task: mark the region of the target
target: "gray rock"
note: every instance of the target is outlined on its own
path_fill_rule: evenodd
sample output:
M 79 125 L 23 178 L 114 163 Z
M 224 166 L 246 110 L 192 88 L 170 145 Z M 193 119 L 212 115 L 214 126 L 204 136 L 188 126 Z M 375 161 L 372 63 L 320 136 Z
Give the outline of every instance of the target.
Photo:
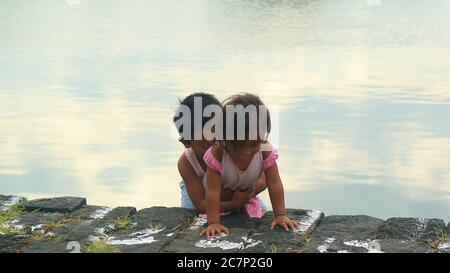
M 132 207 L 118 207 L 116 208 L 115 208 L 109 213 L 105 216 L 105 219 L 108 219 L 115 220 L 121 217 L 129 217 L 133 216 L 137 212 L 136 208 Z
M 159 229 L 149 228 L 143 229 L 128 229 L 119 231 L 114 233 L 108 240 L 109 244 L 118 247 L 120 250 L 120 252 L 133 253 L 156 253 L 161 252 L 164 247 L 172 240 L 174 239 L 174 232 L 163 228 Z
M 7 210 L 11 207 L 18 203 L 27 200 L 23 197 L 11 195 L 0 195 L 0 211 L 4 211 Z
M 116 220 L 120 217 L 130 216 L 130 217 L 136 213 L 136 209 L 133 207 L 121 207 L 113 208 L 102 206 L 93 206 L 89 205 L 81 208 L 71 213 L 71 215 L 85 219 L 99 219 L 112 220 Z
M 115 245 L 123 252 L 142 253 L 152 253 L 159 252 L 175 238 L 175 233 L 191 224 L 196 216 L 196 211 L 188 209 L 180 208 L 152 207 L 151 208 L 143 209 L 134 214 L 131 218 L 131 226 L 127 229 L 118 231 L 113 233 L 110 238 L 110 244 Z M 134 212 L 133 210 L 126 209 L 122 209 L 112 213 Z
M 431 219 L 409 218 L 390 218 L 381 226 L 377 232 L 377 239 L 395 239 L 427 242 L 436 240 L 440 238 L 446 229 L 444 221 L 440 219 Z
M 115 224 L 113 221 L 103 220 L 95 220 L 91 219 L 89 220 L 82 220 L 73 222 L 62 226 L 58 228 L 54 231 L 55 237 L 62 238 L 67 241 L 75 241 L 79 242 L 83 246 L 88 244 L 93 241 L 99 239 L 106 239 L 115 229 Z
M 380 245 L 380 249 L 382 252 L 389 253 L 430 253 L 434 252 L 434 251 L 429 244 L 422 242 L 416 241 L 412 241 L 396 239 L 385 239 L 381 240 L 378 240 Z
M 102 206 L 98 206 L 86 205 L 70 213 L 73 217 L 75 217 L 86 220 L 91 219 L 102 219 L 106 215 L 112 210 L 111 208 Z
M 450 253 L 450 240 L 445 240 L 447 241 L 444 241 L 437 245 L 436 251 L 440 253 Z
M 47 224 L 56 222 L 63 218 L 65 214 L 58 213 L 34 212 L 32 212 L 23 214 L 19 217 L 13 221 L 6 224 L 13 227 L 14 227 L 18 230 L 25 230 L 27 234 L 38 232 L 42 232 Z
M 79 253 L 81 252 L 81 246 L 78 248 L 77 246 L 73 247 L 69 242 L 59 242 L 52 240 L 41 240 L 37 241 L 33 241 L 28 244 L 29 245 L 24 246 L 21 250 L 22 253 L 68 253 L 72 252 Z
M 287 209 L 287 216 L 291 219 L 300 221 L 300 227 L 293 231 L 286 231 L 280 227 L 276 227 L 271 232 L 270 225 L 274 218 L 273 212 L 266 213 L 260 221 L 256 231 L 252 235 L 252 239 L 263 242 L 256 248 L 249 249 L 247 252 L 299 252 L 301 248 L 305 245 L 307 237 L 312 233 L 323 217 L 323 213 L 319 211 L 295 209 Z
M 58 197 L 56 198 L 49 198 L 32 200 L 25 203 L 25 209 L 28 211 L 32 211 L 37 210 L 47 212 L 55 212 L 68 213 L 78 209 L 86 205 L 86 198 L 70 197 Z
M 368 252 L 371 247 L 377 243 L 374 241 L 376 232 L 380 226 L 385 222 L 380 219 L 368 216 L 361 215 L 357 216 L 343 216 L 335 215 L 322 218 L 321 223 L 312 234 L 311 238 L 301 252 L 323 253 L 326 252 L 350 252 L 354 253 L 363 252 Z
M 230 233 L 208 238 L 201 236 L 199 230 L 187 230 L 176 233 L 175 238 L 169 245 L 164 248 L 164 252 L 177 253 L 234 253 L 241 252 L 251 247 L 253 247 L 262 242 L 254 242 L 252 238 L 250 243 L 247 241 L 249 230 L 236 227 L 230 229 Z M 251 243 L 257 244 L 254 246 Z
M 19 251 L 25 244 L 25 242 L 24 242 L 27 238 L 27 236 L 9 234 L 7 235 L 0 235 L 0 253 L 14 253 L 19 252 Z
M 173 241 L 163 249 L 164 252 L 179 253 L 191 252 L 196 253 L 232 253 L 241 252 L 257 246 L 262 243 L 254 241 L 249 234 L 252 230 L 256 230 L 258 222 L 258 219 L 250 219 L 246 216 L 241 214 L 231 214 L 221 218 L 221 223 L 225 226 L 230 229 L 230 233 L 210 238 L 209 239 L 204 236 L 200 236 L 200 232 L 206 225 L 206 219 L 197 217 L 191 226 L 181 231 L 175 233 Z
M 153 207 L 152 207 L 150 208 L 142 209 L 132 216 L 131 221 L 133 223 L 140 229 L 152 228 L 153 227 L 161 226 L 167 229 L 181 228 L 187 226 L 196 216 L 196 211 L 194 210 L 182 208 Z

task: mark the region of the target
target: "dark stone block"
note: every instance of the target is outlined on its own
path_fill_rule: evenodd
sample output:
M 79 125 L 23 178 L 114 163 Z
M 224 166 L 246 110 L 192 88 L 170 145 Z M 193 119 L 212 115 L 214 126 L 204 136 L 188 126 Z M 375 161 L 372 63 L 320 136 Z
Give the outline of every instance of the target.
M 27 236 L 19 235 L 15 235 L 9 234 L 7 235 L 0 235 L 0 253 L 13 253 L 20 252 L 20 250 L 25 244 L 25 242 L 24 242 L 27 238 Z
M 115 220 L 121 217 L 129 217 L 133 216 L 137 212 L 136 208 L 132 207 L 119 207 L 115 208 L 105 216 L 105 219 L 108 219 Z
M 179 208 L 155 207 L 150 208 L 142 209 L 132 216 L 131 221 L 140 229 L 144 229 L 159 226 L 165 227 L 167 229 L 180 228 L 189 224 L 196 216 L 196 211 L 191 209 Z
M 411 241 L 395 239 L 385 239 L 383 240 L 379 240 L 380 246 L 380 250 L 385 253 L 430 253 L 434 252 L 434 251 L 429 244 L 423 242 L 415 241 Z
M 368 216 L 361 215 L 357 216 L 343 216 L 335 215 L 324 217 L 321 221 L 320 225 L 315 229 L 309 241 L 301 251 L 302 252 L 322 253 L 325 252 L 350 252 L 354 253 L 371 251 L 376 252 L 376 249 L 370 249 L 374 246 L 377 246 L 377 242 L 374 241 L 376 232 L 380 226 L 385 222 L 380 219 Z
M 251 238 L 263 242 L 257 248 L 253 248 L 248 251 L 271 252 L 299 252 L 306 242 L 306 237 L 309 236 L 320 222 L 323 216 L 323 213 L 319 211 L 295 209 L 287 209 L 287 216 L 291 219 L 300 221 L 300 225 L 299 229 L 286 231 L 280 227 L 275 227 L 274 230 L 270 230 L 270 225 L 274 218 L 274 214 L 271 212 L 266 213 L 260 221 L 257 229 Z
M 78 217 L 78 218 L 87 220 L 90 219 L 101 219 L 106 215 L 112 210 L 111 208 L 102 206 L 98 206 L 86 205 L 70 213 L 71 216 Z
M 219 236 L 208 238 L 204 236 L 200 236 L 199 231 L 195 230 L 187 230 L 176 233 L 175 238 L 168 246 L 164 248 L 163 252 L 178 253 L 237 253 L 254 246 L 249 243 L 247 238 L 248 236 L 249 230 L 236 227 L 231 229 L 229 234 L 223 234 Z M 255 246 L 262 242 L 254 242 Z
M 9 225 L 16 228 L 18 230 L 24 230 L 28 233 L 42 232 L 47 224 L 56 222 L 63 218 L 65 214 L 59 213 L 55 213 L 41 212 L 37 211 L 23 214 L 18 218 L 11 222 Z
M 113 221 L 103 220 L 92 220 L 86 220 L 76 221 L 69 224 L 64 225 L 55 230 L 55 237 L 62 238 L 67 241 L 77 241 L 81 244 L 84 245 L 88 244 L 94 240 L 99 239 L 106 239 L 110 233 L 112 233 L 115 229 L 115 224 Z
M 424 242 L 433 241 L 439 239 L 446 230 L 446 227 L 444 221 L 440 219 L 431 219 L 409 218 L 390 218 L 383 224 L 377 232 L 377 238 L 382 239 L 395 239 L 415 241 L 420 241 Z
M 175 236 L 175 232 L 161 227 L 160 229 L 153 228 L 139 229 L 132 228 L 118 231 L 113 234 L 108 240 L 109 244 L 118 247 L 120 250 L 120 252 L 133 253 L 157 253 L 162 251 L 163 247 L 165 247 L 169 242 L 173 240 Z
M 47 212 L 52 212 L 69 213 L 82 207 L 86 205 L 86 198 L 70 197 L 58 197 L 56 198 L 49 198 L 32 200 L 25 203 L 25 209 L 28 211 L 32 211 L 37 210 Z
M 9 209 L 12 205 L 13 206 L 18 203 L 26 200 L 24 197 L 9 195 L 0 195 L 0 211 L 4 211 Z
M 28 244 L 21 249 L 21 253 L 71 253 L 69 252 L 80 253 L 81 251 L 81 245 L 79 245 L 75 242 L 68 242 L 62 241 L 62 242 L 50 240 L 41 240 L 37 241 L 33 241 Z

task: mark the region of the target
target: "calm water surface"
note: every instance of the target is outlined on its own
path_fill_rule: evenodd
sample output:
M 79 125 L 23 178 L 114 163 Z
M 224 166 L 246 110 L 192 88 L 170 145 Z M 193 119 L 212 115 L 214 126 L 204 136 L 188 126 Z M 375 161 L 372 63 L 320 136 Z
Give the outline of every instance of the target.
M 268 1 L 117 1 L 95 0 L 71 0 L 27 1 L 0 1 L 0 193 L 22 194 L 31 198 L 63 195 L 86 196 L 90 204 L 131 205 L 141 208 L 156 205 L 179 206 L 178 174 L 175 162 L 184 148 L 171 137 L 171 114 L 178 100 L 191 92 L 201 90 L 214 93 L 221 99 L 240 91 L 256 92 L 274 109 L 279 109 L 279 164 L 285 188 L 288 207 L 321 209 L 327 214 L 368 214 L 384 218 L 391 216 L 423 216 L 450 219 L 450 0 L 382 0 L 380 5 L 368 5 L 366 0 Z

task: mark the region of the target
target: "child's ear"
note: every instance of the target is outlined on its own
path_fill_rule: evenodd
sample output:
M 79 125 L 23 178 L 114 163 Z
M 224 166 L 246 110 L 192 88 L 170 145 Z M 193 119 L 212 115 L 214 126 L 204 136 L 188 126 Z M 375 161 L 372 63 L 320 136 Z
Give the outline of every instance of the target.
M 178 141 L 183 144 L 185 148 L 191 148 L 192 144 L 191 146 L 191 141 L 188 141 L 181 139 Z

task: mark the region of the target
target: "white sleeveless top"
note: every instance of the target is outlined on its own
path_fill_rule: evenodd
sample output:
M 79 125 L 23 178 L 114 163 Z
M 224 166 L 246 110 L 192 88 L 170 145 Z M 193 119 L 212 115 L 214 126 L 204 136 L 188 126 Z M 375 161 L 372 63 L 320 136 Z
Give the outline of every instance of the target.
M 274 165 L 276 160 L 278 157 L 278 152 L 275 148 L 264 161 L 263 156 L 261 151 L 255 154 L 246 170 L 240 170 L 236 165 L 228 154 L 223 150 L 223 155 L 222 162 L 220 162 L 213 156 L 210 147 L 205 154 L 204 159 L 205 162 L 208 167 L 220 173 L 222 187 L 234 191 L 239 189 L 239 190 L 243 191 L 248 189 L 254 185 L 260 177 L 264 175 L 264 171 Z M 207 182 L 205 176 L 202 181 L 205 187 Z
M 201 180 L 205 175 L 205 171 L 202 167 L 197 158 L 192 148 L 189 148 L 185 150 L 185 154 L 188 160 L 195 172 L 198 178 L 199 177 Z

